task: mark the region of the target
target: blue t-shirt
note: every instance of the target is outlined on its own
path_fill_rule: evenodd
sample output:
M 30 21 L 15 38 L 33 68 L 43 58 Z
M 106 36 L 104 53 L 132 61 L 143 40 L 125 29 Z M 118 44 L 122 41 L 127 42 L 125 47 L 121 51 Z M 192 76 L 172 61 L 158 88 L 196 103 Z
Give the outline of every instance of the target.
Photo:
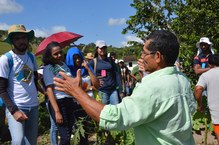
M 116 78 L 115 78 L 117 74 L 116 75 L 115 69 L 117 68 L 113 68 L 113 67 L 109 59 L 110 58 L 100 59 L 97 58 L 96 70 L 96 74 L 97 78 L 102 79 L 104 83 L 103 84 L 103 85 L 99 87 L 99 90 L 105 93 L 110 93 L 114 91 L 115 89 L 116 91 L 116 86 L 117 86 L 116 82 Z M 92 61 L 89 61 L 89 63 L 94 69 L 94 60 L 90 60 Z
M 194 63 L 193 61 L 194 65 L 198 64 L 202 67 L 200 68 L 207 68 L 208 66 L 208 56 L 211 54 L 206 55 L 202 53 L 194 57 Z

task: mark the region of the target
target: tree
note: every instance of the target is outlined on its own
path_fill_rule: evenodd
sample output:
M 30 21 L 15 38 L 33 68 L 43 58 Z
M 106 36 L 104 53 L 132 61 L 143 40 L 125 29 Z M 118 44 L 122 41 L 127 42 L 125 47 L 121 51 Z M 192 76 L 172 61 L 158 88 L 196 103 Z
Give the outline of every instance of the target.
M 144 40 L 147 35 L 152 31 L 159 29 L 163 29 L 170 30 L 174 31 L 178 37 L 181 44 L 180 54 L 180 58 L 183 64 L 184 69 L 186 74 L 191 78 L 193 85 L 197 78 L 194 73 L 192 68 L 193 58 L 197 51 L 195 44 L 200 38 L 204 36 L 209 37 L 214 44 L 214 48 L 217 48 L 219 45 L 219 18 L 218 13 L 219 5 L 218 0 L 213 0 L 209 1 L 203 0 L 198 0 L 194 1 L 190 0 L 135 0 L 129 5 L 136 9 L 136 14 L 130 17 L 126 22 L 128 26 L 123 29 L 122 33 L 125 34 L 129 32 L 136 34 L 140 39 Z
M 130 17 L 126 22 L 128 26 L 123 29 L 122 33 L 125 34 L 131 32 L 135 34 L 140 38 L 144 40 L 147 35 L 152 31 L 159 29 L 163 29 L 170 30 L 174 31 L 179 39 L 180 43 L 180 54 L 179 56 L 182 62 L 185 72 L 190 79 L 193 87 L 197 80 L 197 77 L 193 71 L 193 58 L 197 52 L 196 43 L 200 38 L 205 36 L 210 38 L 214 44 L 214 48 L 219 48 L 219 17 L 218 12 L 219 8 L 219 4 L 218 0 L 192 0 L 133 0 L 133 3 L 130 4 L 130 6 L 136 9 L 136 14 Z M 194 129 L 200 129 L 199 125 L 203 123 L 207 126 L 207 116 L 201 117 L 196 113 L 193 117 L 193 124 Z M 207 128 L 206 126 L 206 131 L 205 142 L 206 144 L 207 132 Z
M 158 0 L 134 0 L 132 4 L 130 4 L 130 6 L 135 8 L 136 9 L 136 13 L 134 16 L 130 16 L 130 19 L 125 22 L 129 25 L 127 27 L 123 29 L 122 33 L 125 34 L 129 32 L 127 31 L 131 31 L 133 33 L 137 34 L 137 36 L 144 40 L 145 38 L 151 31 L 159 29 L 170 29 L 171 23 L 172 23 L 176 4 L 179 1 L 175 0 L 166 0 L 165 2 Z
M 215 49 L 219 46 L 219 18 L 218 14 L 219 4 L 217 0 L 213 0 L 209 1 L 202 0 L 192 1 L 191 0 L 186 3 L 179 5 L 176 12 L 177 17 L 173 20 L 172 27 L 173 30 L 177 33 L 179 38 L 181 42 L 181 51 L 180 56 L 185 60 L 184 63 L 185 68 L 187 68 L 186 71 L 189 76 L 194 76 L 190 66 L 193 59 L 193 56 L 196 54 L 197 50 L 195 46 L 196 42 L 199 41 L 200 37 L 204 36 L 209 37 L 214 44 Z M 193 79 L 193 83 L 195 83 L 197 79 Z

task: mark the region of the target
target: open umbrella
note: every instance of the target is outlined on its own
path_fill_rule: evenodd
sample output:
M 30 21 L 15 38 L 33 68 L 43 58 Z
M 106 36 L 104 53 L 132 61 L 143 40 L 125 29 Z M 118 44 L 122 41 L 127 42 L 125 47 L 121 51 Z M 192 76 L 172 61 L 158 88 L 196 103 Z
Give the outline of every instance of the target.
M 64 47 L 76 41 L 80 38 L 84 36 L 75 33 L 64 31 L 65 32 L 61 32 L 55 33 L 49 36 L 42 41 L 36 50 L 35 55 L 36 56 L 41 54 L 49 43 L 53 41 L 59 42 L 58 43 L 62 46 L 60 47 Z

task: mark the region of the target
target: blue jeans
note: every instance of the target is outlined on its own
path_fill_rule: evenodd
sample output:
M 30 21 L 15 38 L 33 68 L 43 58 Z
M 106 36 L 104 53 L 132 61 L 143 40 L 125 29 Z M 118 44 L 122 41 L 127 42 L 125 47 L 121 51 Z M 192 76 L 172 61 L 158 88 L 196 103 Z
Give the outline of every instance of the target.
M 50 144 L 53 145 L 58 145 L 58 129 L 55 122 L 52 117 L 50 113 L 48 114 L 50 114 L 50 125 L 51 123 L 50 130 Z M 49 108 L 50 110 L 48 103 L 49 105 L 48 100 L 46 100 L 46 106 L 49 112 L 51 112 L 50 111 Z
M 60 111 L 63 118 L 63 123 L 61 124 L 56 124 L 58 128 L 58 130 L 60 134 L 60 145 L 70 145 L 70 142 L 74 120 L 73 100 L 72 98 L 64 98 L 62 99 L 58 99 L 56 100 Z M 55 115 L 55 113 L 51 105 L 51 103 L 49 103 L 49 107 L 51 112 L 50 112 L 52 117 L 54 121 L 56 120 Z
M 101 99 L 103 104 L 110 104 L 114 105 L 119 103 L 119 96 L 117 90 L 114 90 L 114 91 L 110 93 L 106 93 L 99 91 L 98 94 L 99 95 Z
M 6 115 L 8 119 L 8 123 L 11 136 L 12 140 L 12 145 L 35 145 L 37 144 L 38 126 L 38 106 L 34 107 L 19 107 L 19 110 L 23 112 L 27 115 L 28 119 L 22 122 L 20 122 L 16 121 L 11 113 L 6 108 Z
M 125 96 L 130 96 L 132 92 L 132 88 L 126 84 L 125 87 Z

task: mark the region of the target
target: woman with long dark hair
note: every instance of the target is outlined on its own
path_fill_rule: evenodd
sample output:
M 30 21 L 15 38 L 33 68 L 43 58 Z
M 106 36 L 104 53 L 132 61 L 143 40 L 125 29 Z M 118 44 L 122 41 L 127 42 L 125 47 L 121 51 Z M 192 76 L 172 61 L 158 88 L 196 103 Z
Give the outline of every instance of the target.
M 46 89 L 46 92 L 48 96 L 49 100 L 49 111 L 52 117 L 56 123 L 61 138 L 60 141 L 60 145 L 70 145 L 70 141 L 72 132 L 72 128 L 74 120 L 73 111 L 73 101 L 72 96 L 68 95 L 63 92 L 55 90 L 55 86 L 53 82 L 53 78 L 55 77 L 59 77 L 60 79 L 59 71 L 65 72 L 67 75 L 72 76 L 72 75 L 69 68 L 68 67 L 64 62 L 64 57 L 61 46 L 56 42 L 52 42 L 47 45 L 47 46 L 43 55 L 43 56 L 42 60 L 44 64 L 43 77 Z
M 115 62 L 111 59 L 112 58 L 107 57 L 107 46 L 105 42 L 106 41 L 98 40 L 96 43 L 95 58 L 88 63 L 94 68 L 94 73 L 95 71 L 96 75 L 100 82 L 100 85 L 98 94 L 102 100 L 102 103 L 105 104 L 118 104 L 120 100 L 119 95 L 123 98 L 124 94 L 122 91 L 121 77 L 119 72 L 117 70 Z

